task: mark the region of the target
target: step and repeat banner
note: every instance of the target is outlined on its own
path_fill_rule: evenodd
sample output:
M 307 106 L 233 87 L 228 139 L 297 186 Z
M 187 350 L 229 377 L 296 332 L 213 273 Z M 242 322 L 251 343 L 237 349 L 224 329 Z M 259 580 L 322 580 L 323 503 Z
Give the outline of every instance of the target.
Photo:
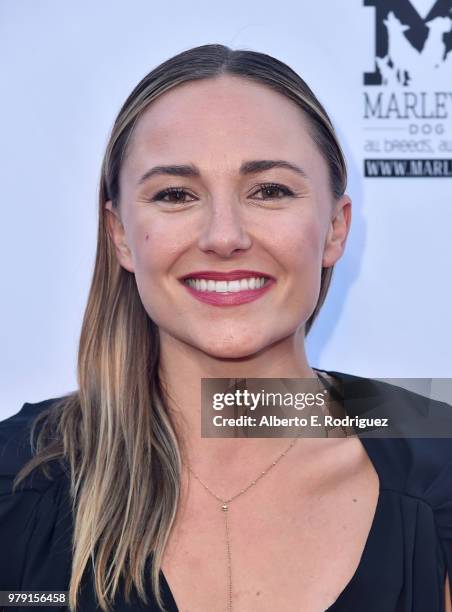
M 102 155 L 113 120 L 133 86 L 156 65 L 179 52 L 201 44 L 216 43 L 268 53 L 287 63 L 305 79 L 330 114 L 347 158 L 349 182 L 347 191 L 353 202 L 352 226 L 345 255 L 336 266 L 328 298 L 306 341 L 309 360 L 314 367 L 374 377 L 452 378 L 452 0 L 423 0 L 281 1 L 276 5 L 265 0 L 230 0 L 226 3 L 176 1 L 167 6 L 150 0 L 112 1 L 1 0 L 0 5 L 0 44 L 2 136 L 1 152 L 3 277 L 0 418 L 13 414 L 25 403 L 58 396 L 76 387 L 76 358 L 79 333 L 91 279 L 97 235 L 97 191 Z

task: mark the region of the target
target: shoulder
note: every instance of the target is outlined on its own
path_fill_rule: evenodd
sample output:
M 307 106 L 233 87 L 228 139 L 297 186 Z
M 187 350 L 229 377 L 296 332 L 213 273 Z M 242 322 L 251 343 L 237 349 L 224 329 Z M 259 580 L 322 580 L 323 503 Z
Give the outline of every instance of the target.
M 390 379 L 382 380 L 363 377 L 341 372 L 332 371 L 328 372 L 338 383 L 338 388 L 344 397 L 346 412 L 354 416 L 385 416 L 390 417 L 391 435 L 399 430 L 402 436 L 409 435 L 414 438 L 416 433 L 425 437 L 431 433 L 433 437 L 452 437 L 452 405 L 429 397 L 433 379 L 418 379 L 423 383 L 423 392 L 416 392 L 404 387 L 402 379 Z M 451 425 L 450 429 L 445 436 L 444 425 Z
M 360 436 L 361 441 L 379 476 L 380 489 L 390 490 L 397 495 L 417 502 L 416 510 L 422 506 L 428 512 L 423 517 L 431 517 L 446 561 L 449 575 L 452 575 L 452 406 L 446 402 L 442 402 L 384 382 L 334 371 L 327 373 L 339 382 L 338 389 L 343 396 L 346 415 L 360 416 L 394 416 L 396 424 L 390 437 L 381 432 L 373 437 Z M 432 435 L 426 435 L 424 430 L 431 431 Z
M 65 396 L 61 396 L 34 403 L 25 402 L 19 412 L 0 422 L 0 493 L 6 493 L 13 480 L 24 466 L 33 456 L 33 450 L 31 437 L 33 424 L 37 418 L 49 409 L 56 406 Z M 35 487 L 46 483 L 48 479 L 42 479 L 37 475 L 33 475 L 32 479 L 28 479 L 28 486 Z M 53 463 L 53 472 L 57 472 L 55 465 Z
M 372 432 L 360 435 L 359 429 L 354 429 L 358 434 L 379 475 L 382 486 L 422 499 L 434 508 L 442 507 L 449 503 L 452 518 L 452 406 L 446 402 L 439 401 L 396 385 L 382 381 L 334 371 L 326 372 L 341 382 L 340 391 L 344 397 L 345 412 L 351 416 L 367 418 L 387 418 L 389 427 L 385 429 L 378 427 Z
M 50 478 L 40 469 L 33 470 L 14 491 L 13 486 L 15 478 L 20 471 L 33 456 L 33 448 L 31 444 L 31 432 L 34 421 L 48 409 L 56 405 L 61 398 L 52 398 L 36 403 L 25 403 L 19 412 L 0 422 L 0 541 L 4 550 L 11 551 L 8 555 L 0 555 L 0 590 L 10 590 L 24 588 L 31 590 L 38 585 L 43 589 L 51 589 L 58 583 L 63 591 L 68 557 L 66 551 L 70 549 L 70 536 L 72 528 L 69 483 L 66 471 L 61 463 L 55 460 L 50 461 L 47 467 Z M 59 583 L 59 574 L 64 575 Z

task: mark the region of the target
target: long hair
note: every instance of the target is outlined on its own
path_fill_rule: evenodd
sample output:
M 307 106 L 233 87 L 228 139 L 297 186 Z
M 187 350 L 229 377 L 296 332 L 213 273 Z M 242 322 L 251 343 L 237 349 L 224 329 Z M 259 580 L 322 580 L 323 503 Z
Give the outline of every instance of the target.
M 84 574 L 90 566 L 93 573 L 95 592 L 102 610 L 108 610 L 123 578 L 127 602 L 133 586 L 142 600 L 146 603 L 145 570 L 147 561 L 151 560 L 151 586 L 160 608 L 164 610 L 159 585 L 159 576 L 164 550 L 178 509 L 183 446 L 170 414 L 167 391 L 159 380 L 159 330 L 144 308 L 138 292 L 134 275 L 119 265 L 107 225 L 104 206 L 109 199 L 116 210 L 120 200 L 119 173 L 136 122 L 154 100 L 167 91 L 183 83 L 227 74 L 239 76 L 270 87 L 296 103 L 308 121 L 310 134 L 328 165 L 331 194 L 338 199 L 344 194 L 347 178 L 344 156 L 327 113 L 306 83 L 286 64 L 266 54 L 247 50 L 234 50 L 219 44 L 207 44 L 184 51 L 162 63 L 144 77 L 125 101 L 114 123 L 103 160 L 100 179 L 97 250 L 93 275 L 79 341 L 77 367 L 78 390 L 64 396 L 35 420 L 31 434 L 34 456 L 15 478 L 15 488 L 34 468 L 41 467 L 46 474 L 49 461 L 57 459 L 68 463 L 74 525 L 71 578 L 69 588 L 69 607 L 74 612 L 77 608 L 77 598 Z M 333 269 L 329 267 L 321 270 L 321 284 L 317 304 L 305 326 L 305 335 L 309 331 L 326 297 Z

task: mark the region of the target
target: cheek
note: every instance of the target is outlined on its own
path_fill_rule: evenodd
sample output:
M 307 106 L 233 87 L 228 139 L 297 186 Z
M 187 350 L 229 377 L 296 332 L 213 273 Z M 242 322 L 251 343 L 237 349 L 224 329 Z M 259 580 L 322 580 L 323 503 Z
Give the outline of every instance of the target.
M 167 260 L 165 253 L 162 249 L 162 237 L 149 230 L 145 230 L 135 237 L 134 246 L 134 256 L 135 264 L 134 266 L 136 286 L 143 306 L 150 318 L 158 325 L 161 323 L 160 318 L 160 314 L 167 306 L 164 302 L 164 297 L 165 293 L 161 291 L 162 281 L 162 276 Z
M 174 235 L 166 229 L 157 223 L 143 223 L 141 226 L 137 227 L 133 233 L 132 242 L 132 248 L 135 264 L 135 273 L 138 275 L 151 275 L 146 281 L 152 282 L 152 272 L 162 271 L 170 265 L 177 255 L 180 250 L 180 243 Z
M 324 242 L 322 226 L 318 218 L 312 217 L 302 219 L 292 219 L 292 222 L 285 225 L 279 229 L 278 236 L 279 250 L 285 254 L 285 258 L 289 267 L 293 267 L 304 270 L 307 272 L 312 269 L 313 272 L 320 272 L 321 263 L 322 259 Z
M 324 243 L 322 226 L 320 220 L 313 215 L 308 218 L 300 219 L 293 219 L 291 226 L 285 226 L 278 234 L 279 252 L 285 255 L 282 262 L 288 276 L 288 283 L 286 289 L 283 293 L 283 304 L 288 304 L 294 318 L 292 322 L 306 321 L 312 313 L 317 302 L 320 289 L 323 249 Z
M 137 233 L 133 240 L 134 247 L 135 273 L 138 282 L 142 276 L 148 277 L 148 283 L 152 278 L 152 272 L 160 267 L 159 254 L 161 250 L 156 248 L 156 246 L 159 242 L 160 238 L 150 231 L 145 230 Z

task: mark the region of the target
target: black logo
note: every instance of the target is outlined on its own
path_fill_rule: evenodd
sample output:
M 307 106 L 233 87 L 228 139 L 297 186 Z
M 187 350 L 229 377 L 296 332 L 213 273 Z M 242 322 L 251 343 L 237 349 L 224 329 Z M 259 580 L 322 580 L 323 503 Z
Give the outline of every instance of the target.
M 364 7 L 374 7 L 375 15 L 375 71 L 364 73 L 364 85 L 415 86 L 426 80 L 447 86 L 452 85 L 452 0 L 413 1 L 407 0 L 364 0 Z

